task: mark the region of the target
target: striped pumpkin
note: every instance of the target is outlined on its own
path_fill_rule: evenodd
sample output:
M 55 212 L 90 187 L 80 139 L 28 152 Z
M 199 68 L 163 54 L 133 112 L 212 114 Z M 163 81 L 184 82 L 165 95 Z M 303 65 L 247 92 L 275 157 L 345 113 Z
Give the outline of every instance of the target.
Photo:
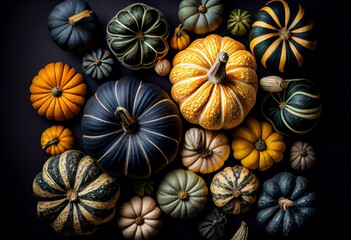
M 255 17 L 249 36 L 249 46 L 251 51 L 255 56 L 258 61 L 260 61 L 265 68 L 281 72 L 291 72 L 302 67 L 306 59 L 314 50 L 316 46 L 316 35 L 314 29 L 314 23 L 309 17 L 302 6 L 294 2 L 281 0 L 271 0 L 262 8 L 258 12 Z
M 274 127 L 276 131 L 286 135 L 304 134 L 312 130 L 320 117 L 322 105 L 321 97 L 317 86 L 311 80 L 305 79 L 285 79 L 286 87 L 283 91 L 274 93 L 275 92 L 271 92 L 262 100 L 261 109 L 264 116 Z
M 110 81 L 106 82 L 99 87 L 96 92 L 87 102 L 84 109 L 84 113 L 81 122 L 81 126 L 83 137 L 83 142 L 86 152 L 97 160 L 98 163 L 103 170 L 113 175 L 124 176 L 132 178 L 147 178 L 153 173 L 158 172 L 175 159 L 178 151 L 182 135 L 182 124 L 179 111 L 176 105 L 170 98 L 168 94 L 161 88 L 154 84 L 143 82 L 136 78 L 127 76 L 121 78 L 116 81 Z
M 259 180 L 252 171 L 245 167 L 238 165 L 232 167 L 228 166 L 216 174 L 213 178 L 210 184 L 210 189 L 212 196 L 213 203 L 218 207 L 222 209 L 225 213 L 230 214 L 239 214 L 247 212 L 252 206 L 256 201 L 256 192 L 259 187 Z
M 102 172 L 94 160 L 89 156 L 78 150 L 68 150 L 61 154 L 53 156 L 48 159 L 43 166 L 42 171 L 35 178 L 32 185 L 34 194 L 38 200 L 37 207 L 37 213 L 40 219 L 49 224 L 58 233 L 66 236 L 79 235 L 88 235 L 94 232 L 98 226 L 111 220 L 115 214 L 115 206 L 120 194 L 120 188 L 116 178 L 108 175 Z

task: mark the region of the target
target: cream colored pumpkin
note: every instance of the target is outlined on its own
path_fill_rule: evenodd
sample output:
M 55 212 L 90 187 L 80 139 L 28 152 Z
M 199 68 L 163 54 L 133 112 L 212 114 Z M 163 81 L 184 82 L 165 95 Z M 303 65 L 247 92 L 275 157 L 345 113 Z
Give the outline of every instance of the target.
M 314 164 L 316 160 L 316 154 L 314 149 L 312 145 L 311 146 L 308 142 L 302 141 L 297 141 L 291 146 L 290 153 L 290 158 L 289 163 L 292 168 L 299 170 L 306 170 L 312 167 Z

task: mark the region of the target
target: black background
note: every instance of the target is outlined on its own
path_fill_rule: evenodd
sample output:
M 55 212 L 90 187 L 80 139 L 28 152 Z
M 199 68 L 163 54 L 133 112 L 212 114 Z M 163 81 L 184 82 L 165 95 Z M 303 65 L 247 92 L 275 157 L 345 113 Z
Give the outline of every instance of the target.
M 2 217 L 1 233 L 14 238 L 19 236 L 23 239 L 64 239 L 39 219 L 36 213 L 36 201 L 32 191 L 33 178 L 41 171 L 43 163 L 50 157 L 40 148 L 40 135 L 47 127 L 57 124 L 39 116 L 31 105 L 29 98 L 29 87 L 33 78 L 42 67 L 51 62 L 61 61 L 68 64 L 84 75 L 91 95 L 101 83 L 84 74 L 81 67 L 83 55 L 62 51 L 50 38 L 47 26 L 47 17 L 51 10 L 62 1 L 54 0 L 20 0 L 14 1 L 2 0 L 0 4 L 1 32 L 1 89 L 1 192 L 2 204 L 1 213 Z M 311 15 L 315 22 L 318 35 L 318 43 L 312 59 L 306 64 L 302 71 L 286 77 L 305 77 L 314 80 L 320 88 L 323 104 L 322 116 L 315 129 L 307 134 L 286 139 L 287 150 L 295 140 L 307 140 L 317 149 L 317 162 L 310 170 L 303 172 L 295 172 L 287 165 L 288 149 L 283 161 L 264 172 L 255 172 L 261 182 L 281 171 L 289 171 L 306 176 L 318 194 L 317 213 L 303 231 L 298 234 L 297 239 L 313 238 L 320 234 L 338 239 L 349 231 L 351 213 L 350 208 L 350 156 L 349 151 L 350 143 L 350 92 L 349 88 L 350 74 L 350 45 L 346 35 L 349 28 L 349 22 L 346 1 L 297 0 Z M 154 239 L 203 239 L 196 228 L 200 216 L 186 220 L 173 219 L 164 215 L 164 221 L 159 233 Z M 109 20 L 121 9 L 136 1 L 118 0 L 86 0 L 98 16 L 101 39 L 98 46 L 105 47 L 105 28 Z M 231 239 L 243 219 L 249 224 L 249 239 L 272 239 L 256 224 L 255 217 L 256 213 L 254 207 L 249 213 L 236 216 L 230 216 L 225 239 Z M 134 75 L 147 82 L 154 82 L 169 92 L 171 86 L 167 77 L 157 76 L 153 70 L 132 71 L 122 67 L 117 61 L 111 80 L 126 75 Z M 226 11 L 222 25 L 214 33 L 231 36 L 224 26 L 229 12 L 236 7 L 246 9 L 253 15 L 267 2 L 263 0 L 224 1 Z M 160 9 L 164 13 L 169 23 L 172 34 L 179 21 L 177 17 L 179 1 L 146 1 L 140 1 Z M 73 239 L 123 239 L 114 219 L 103 225 L 93 235 Z M 62 124 L 71 128 L 74 132 L 76 139 L 76 148 L 84 150 L 81 140 L 80 122 L 81 114 Z M 165 173 L 173 168 L 182 167 L 179 157 L 163 171 L 152 178 L 156 184 Z M 259 67 L 257 72 L 259 78 L 273 73 Z M 118 204 L 129 197 L 122 187 L 121 197 Z M 225 164 L 229 165 L 238 164 L 231 155 Z M 261 119 L 260 113 L 255 106 L 251 114 Z M 166 57 L 171 60 L 175 52 L 171 49 Z M 245 36 L 237 39 L 247 45 L 248 40 Z M 205 213 L 211 206 L 211 199 L 204 210 Z M 202 176 L 208 181 L 212 176 Z M 191 35 L 192 40 L 200 36 Z M 184 122 L 184 129 L 190 127 Z M 128 181 L 120 179 L 123 185 Z

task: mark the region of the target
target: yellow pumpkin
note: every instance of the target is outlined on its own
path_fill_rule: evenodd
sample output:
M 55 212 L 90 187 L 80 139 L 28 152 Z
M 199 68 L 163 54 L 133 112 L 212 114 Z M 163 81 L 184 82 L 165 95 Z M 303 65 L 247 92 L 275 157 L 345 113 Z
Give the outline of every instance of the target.
M 182 50 L 189 46 L 189 45 L 191 41 L 190 37 L 184 29 L 186 28 L 181 24 L 180 23 L 176 29 L 175 27 L 175 31 L 171 39 L 170 44 L 171 48 L 177 50 Z
M 264 121 L 260 121 L 250 116 L 245 122 L 245 126 L 241 125 L 234 130 L 232 134 L 232 147 L 234 158 L 241 161 L 241 163 L 243 166 L 253 170 L 258 169 L 262 171 L 269 169 L 273 164 L 279 162 L 283 159 L 283 155 L 286 148 L 282 134 L 275 131 L 270 123 Z
M 227 136 L 223 132 L 217 131 L 213 131 L 194 127 L 189 129 L 185 133 L 185 137 L 184 141 L 183 148 L 180 153 L 182 158 L 182 162 L 185 167 L 189 170 L 195 172 L 199 172 L 203 174 L 211 173 L 217 170 L 223 166 L 225 162 L 228 158 L 230 154 L 230 147 Z
M 72 130 L 67 127 L 65 127 L 61 125 L 53 125 L 42 132 L 41 138 L 40 140 L 42 148 L 47 153 L 51 155 L 56 155 L 61 154 L 67 150 L 69 150 L 73 149 L 74 145 L 74 136 Z
M 30 86 L 30 100 L 33 106 L 38 112 L 39 116 L 44 116 L 49 120 L 63 121 L 70 119 L 79 113 L 85 103 L 85 98 L 87 91 L 87 87 L 81 74 L 77 72 L 75 68 L 61 62 L 56 62 L 54 63 L 50 63 L 40 70 L 36 76 L 34 77 Z
M 179 106 L 182 115 L 188 122 L 199 125 L 208 130 L 225 130 L 234 128 L 240 124 L 256 103 L 258 84 L 258 80 L 256 70 L 257 66 L 255 58 L 250 52 L 246 50 L 243 44 L 227 36 L 222 37 L 216 34 L 211 34 L 203 38 L 199 38 L 195 40 L 185 49 L 179 52 L 174 56 L 172 64 L 173 66 L 169 75 L 170 82 L 172 83 L 171 92 L 172 97 Z

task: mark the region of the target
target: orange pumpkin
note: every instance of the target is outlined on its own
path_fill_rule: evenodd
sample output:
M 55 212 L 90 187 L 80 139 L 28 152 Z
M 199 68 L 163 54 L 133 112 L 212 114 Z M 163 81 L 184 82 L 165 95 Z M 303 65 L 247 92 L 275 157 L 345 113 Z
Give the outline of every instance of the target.
M 67 150 L 69 150 L 73 149 L 74 145 L 74 136 L 72 130 L 68 128 L 61 125 L 53 125 L 42 132 L 41 138 L 40 140 L 42 148 L 47 153 L 51 155 L 56 155 L 61 154 Z
M 50 63 L 40 70 L 36 76 L 34 77 L 30 86 L 30 100 L 33 106 L 38 112 L 39 116 L 44 116 L 49 120 L 63 121 L 70 119 L 79 113 L 85 103 L 85 98 L 87 91 L 87 87 L 81 74 L 77 72 L 75 68 L 61 62 L 57 62 L 55 63 Z
M 174 57 L 171 71 L 169 77 L 171 84 L 172 82 L 171 93 L 172 97 L 178 105 L 183 116 L 188 122 L 199 125 L 208 130 L 232 129 L 240 124 L 256 103 L 257 92 L 258 88 L 258 80 L 256 71 L 257 65 L 255 58 L 250 52 L 246 50 L 243 44 L 227 36 L 223 37 L 216 34 L 211 34 L 203 38 L 199 38 L 195 40 L 185 49 L 177 53 Z
M 179 24 L 177 28 L 175 28 L 175 31 L 171 39 L 170 44 L 171 48 L 177 50 L 182 50 L 189 46 L 189 45 L 191 41 L 190 37 L 184 29 L 185 29 L 184 25 L 180 24 Z

